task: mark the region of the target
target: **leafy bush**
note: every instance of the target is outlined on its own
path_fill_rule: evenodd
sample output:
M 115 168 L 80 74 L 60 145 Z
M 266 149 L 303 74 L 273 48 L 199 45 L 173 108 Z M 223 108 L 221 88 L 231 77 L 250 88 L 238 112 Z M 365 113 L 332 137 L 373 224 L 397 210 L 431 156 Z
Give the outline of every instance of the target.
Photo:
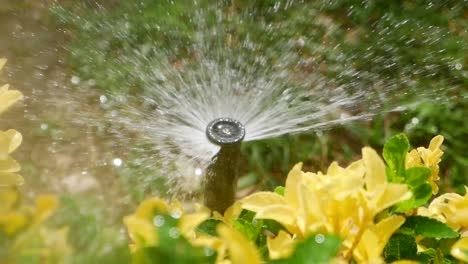
M 443 153 L 440 148 L 444 137 L 438 136 L 433 139 L 428 148 L 420 147 L 410 151 L 409 141 L 404 134 L 393 136 L 385 145 L 383 151 L 384 161 L 373 149 L 366 147 L 362 149 L 362 159 L 344 168 L 333 162 L 325 173 L 302 172 L 300 162 L 290 171 L 284 187 L 279 187 L 273 192 L 257 192 L 238 201 L 222 215 L 203 207 L 192 213 L 184 213 L 179 203 L 169 205 L 159 199 L 149 199 L 142 203 L 135 212 L 124 220 L 133 242 L 131 248 L 135 263 L 235 263 L 410 263 L 455 263 L 468 260 L 468 240 L 466 233 L 468 226 L 468 193 L 464 196 L 453 193 L 446 193 L 429 202 L 438 191 L 439 163 Z

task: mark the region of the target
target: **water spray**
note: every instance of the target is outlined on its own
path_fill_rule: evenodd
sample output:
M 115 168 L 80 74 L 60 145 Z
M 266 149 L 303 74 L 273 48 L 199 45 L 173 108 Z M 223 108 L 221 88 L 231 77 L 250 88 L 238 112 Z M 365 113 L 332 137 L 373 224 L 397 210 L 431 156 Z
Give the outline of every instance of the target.
M 230 118 L 217 118 L 209 123 L 206 129 L 206 134 L 209 140 L 220 147 L 219 151 L 213 158 L 207 169 L 204 185 L 205 194 L 204 201 L 205 205 L 212 210 L 223 214 L 228 207 L 234 203 L 238 176 L 238 164 L 240 157 L 240 147 L 245 135 L 245 126 L 238 121 Z

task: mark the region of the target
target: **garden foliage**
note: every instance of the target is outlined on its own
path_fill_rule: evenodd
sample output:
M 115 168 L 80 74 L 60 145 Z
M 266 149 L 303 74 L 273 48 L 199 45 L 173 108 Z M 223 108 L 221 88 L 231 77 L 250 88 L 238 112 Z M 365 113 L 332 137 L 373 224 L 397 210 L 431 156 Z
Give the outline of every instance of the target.
M 335 84 L 357 89 L 362 85 L 379 84 L 383 89 L 389 85 L 401 85 L 410 89 L 434 86 L 442 88 L 434 96 L 453 95 L 446 107 L 424 104 L 397 119 L 377 119 L 372 130 L 350 127 L 342 134 L 354 135 L 375 146 L 383 146 L 383 159 L 371 147 L 361 149 L 361 159 L 344 168 L 333 162 L 325 172 L 304 172 L 299 162 L 288 174 L 285 185 L 276 187 L 275 191 L 258 192 L 237 201 L 223 216 L 202 206 L 189 210 L 177 202 L 168 203 L 160 198 L 145 199 L 133 213 L 124 218 L 126 240 L 105 228 L 93 216 L 82 213 L 73 201 L 48 195 L 38 196 L 32 204 L 21 192 L 20 165 L 10 156 L 22 142 L 21 134 L 14 130 L 0 131 L 0 263 L 263 263 L 468 263 L 468 194 L 440 193 L 439 174 L 444 171 L 450 174 L 455 188 L 461 193 L 468 177 L 465 139 L 466 93 L 466 72 L 463 68 L 466 60 L 466 13 L 460 1 L 446 1 L 442 4 L 430 1 L 297 1 L 287 8 L 283 5 L 294 1 L 263 1 L 223 1 L 222 6 L 233 45 L 249 38 L 257 45 L 255 51 L 274 64 L 279 50 L 293 50 L 302 63 L 298 78 L 317 72 Z M 186 8 L 195 1 L 144 1 L 125 1 L 107 11 L 90 9 L 88 4 L 95 1 L 72 2 L 75 14 L 57 6 L 53 9 L 61 21 L 71 28 L 70 63 L 81 78 L 98 87 L 115 93 L 144 92 L 132 63 L 123 58 L 138 49 L 151 58 L 154 48 L 172 47 L 179 52 L 172 55 L 175 65 L 180 58 L 189 59 L 194 55 L 198 26 L 190 18 L 201 8 L 210 7 L 210 1 L 197 1 L 198 7 Z M 308 134 L 300 137 L 290 136 L 244 146 L 244 152 L 248 154 L 249 168 L 254 183 L 265 175 L 278 174 L 290 169 L 289 163 L 301 160 L 310 160 L 319 155 L 353 158 L 352 147 L 345 144 L 329 145 L 331 151 L 326 153 Z M 444 151 L 449 170 L 440 169 L 442 136 L 435 136 L 428 146 L 412 149 L 406 136 L 401 134 L 392 137 L 383 144 L 388 135 L 403 129 L 419 143 L 427 140 L 428 135 L 444 134 L 448 146 Z M 23 97 L 22 93 L 0 86 L 0 114 Z M 215 26 L 218 21 L 212 8 L 204 26 Z M 134 177 L 130 184 L 139 200 L 143 200 L 145 191 L 134 187 Z M 275 34 L 268 34 L 267 26 L 275 28 Z M 0 71 L 7 60 L 0 59 Z M 270 188 L 276 186 L 277 181 L 269 181 Z M 132 180 L 133 171 L 125 171 Z
M 368 126 L 352 125 L 325 134 L 318 138 L 314 135 L 286 136 L 266 141 L 244 144 L 243 149 L 248 167 L 240 187 L 256 184 L 270 188 L 281 183 L 292 164 L 302 161 L 316 169 L 324 169 L 329 162 L 316 163 L 325 160 L 350 160 L 359 153 L 359 146 L 368 145 L 380 149 L 389 136 L 404 130 L 414 144 L 421 144 L 434 134 L 444 134 L 447 147 L 444 171 L 453 180 L 439 184 L 443 188 L 454 189 L 459 193 L 463 192 L 462 184 L 468 181 L 468 161 L 464 153 L 468 128 L 463 121 L 468 107 L 466 84 L 467 34 L 466 4 L 461 1 L 361 1 L 282 1 L 272 0 L 250 1 L 210 1 L 206 0 L 158 1 L 144 0 L 137 3 L 130 1 L 118 1 L 110 7 L 97 7 L 90 2 L 65 2 L 52 8 L 59 22 L 69 33 L 71 56 L 66 60 L 81 79 L 111 93 L 146 93 L 141 81 L 141 74 L 156 66 L 160 55 L 169 58 L 175 67 L 195 61 L 198 53 L 208 50 L 213 53 L 223 46 L 230 47 L 220 52 L 233 60 L 241 53 L 243 58 L 255 58 L 263 60 L 269 65 L 289 71 L 298 85 L 310 85 L 311 90 L 318 84 L 313 80 L 325 80 L 329 87 L 339 86 L 353 91 L 371 87 L 385 95 L 381 102 L 390 109 L 398 104 L 410 103 L 406 114 L 383 114 Z M 403 92 L 399 93 L 386 93 L 396 87 Z M 216 37 L 210 37 L 208 32 L 217 32 Z M 288 54 L 291 60 L 284 60 L 283 54 Z M 139 67 L 147 64 L 145 70 Z M 408 96 L 401 99 L 403 93 Z
M 437 183 L 443 136 L 433 138 L 428 148 L 422 147 L 411 150 L 406 135 L 400 134 L 391 138 L 384 146 L 384 160 L 370 147 L 362 148 L 362 159 L 342 168 L 335 162 L 330 165 L 326 173 L 319 172 L 315 173 L 302 171 L 300 162 L 290 171 L 284 187 L 279 187 L 273 192 L 257 192 L 238 201 L 222 215 L 202 207 L 191 213 L 183 213 L 180 205 L 169 205 L 158 199 L 150 199 L 142 203 L 135 213 L 127 217 L 125 221 L 133 242 L 131 247 L 135 263 L 156 263 L 160 260 L 176 260 L 186 264 L 189 259 L 198 263 L 316 263 L 453 263 L 467 261 L 468 195 L 463 196 L 453 193 L 443 194 L 430 201 L 437 192 Z M 190 251 L 185 247 L 191 243 Z M 171 252 L 177 252 L 169 258 Z
M 129 248 L 113 248 L 114 252 L 109 254 L 125 256 L 130 249 L 133 263 L 348 263 L 455 263 L 468 260 L 468 193 L 464 196 L 453 193 L 446 193 L 433 198 L 438 193 L 439 163 L 443 153 L 440 148 L 443 141 L 443 136 L 437 136 L 431 140 L 428 148 L 420 147 L 412 150 L 405 135 L 399 134 L 387 141 L 383 150 L 383 160 L 371 147 L 362 148 L 362 158 L 343 168 L 334 161 L 325 173 L 303 172 L 300 163 L 293 167 L 288 176 L 284 187 L 277 187 L 274 192 L 257 192 L 237 201 L 222 215 L 200 206 L 190 212 L 184 212 L 183 205 L 175 201 L 170 204 L 158 198 L 145 199 L 134 213 L 123 218 L 130 240 Z M 17 131 L 9 130 L 5 132 L 0 151 L 4 154 L 0 160 L 1 199 L 0 216 L 0 258 L 3 263 L 74 263 L 72 248 L 69 244 L 68 228 L 54 229 L 45 223 L 59 205 L 56 197 L 44 195 L 37 198 L 35 206 L 27 206 L 20 199 L 20 193 L 17 188 L 24 181 L 17 173 L 20 169 L 19 164 L 8 155 L 21 144 L 21 136 Z M 7 90 L 4 86 L 0 94 L 1 105 L 11 105 L 22 97 L 21 93 Z

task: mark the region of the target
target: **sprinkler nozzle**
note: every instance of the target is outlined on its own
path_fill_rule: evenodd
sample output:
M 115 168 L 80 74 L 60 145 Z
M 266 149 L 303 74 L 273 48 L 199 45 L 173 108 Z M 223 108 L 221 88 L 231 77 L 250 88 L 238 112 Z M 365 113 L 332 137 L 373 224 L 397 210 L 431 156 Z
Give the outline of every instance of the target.
M 220 146 L 220 150 L 213 158 L 207 169 L 206 177 L 204 183 L 204 202 L 207 207 L 222 214 L 224 213 L 226 209 L 234 203 L 237 184 L 238 165 L 240 157 L 240 148 L 241 142 L 244 138 L 245 134 L 245 127 L 239 121 L 229 118 L 219 118 L 210 122 L 206 129 L 206 134 L 209 140 L 215 144 Z
M 215 144 L 220 145 L 227 145 L 239 143 L 244 139 L 245 133 L 245 128 L 243 124 L 238 121 L 234 119 L 230 118 L 217 118 L 209 123 L 206 129 L 206 133 L 209 140 Z

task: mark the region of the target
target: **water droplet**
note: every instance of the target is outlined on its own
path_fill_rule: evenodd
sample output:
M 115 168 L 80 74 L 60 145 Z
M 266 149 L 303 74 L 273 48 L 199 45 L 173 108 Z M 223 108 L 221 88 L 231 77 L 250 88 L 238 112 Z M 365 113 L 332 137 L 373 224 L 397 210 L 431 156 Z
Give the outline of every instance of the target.
M 206 247 L 202 250 L 204 251 L 204 255 L 207 256 L 213 256 L 215 252 L 213 249 Z
M 173 217 L 175 219 L 179 219 L 182 215 L 182 214 L 181 210 L 177 209 L 173 210 L 170 213 L 171 217 Z
M 104 254 L 105 253 L 109 253 L 112 252 L 112 248 L 113 249 L 111 245 L 110 244 L 106 244 L 103 249 Z
M 123 165 L 123 163 L 122 159 L 118 158 L 114 158 L 116 159 L 113 159 L 113 165 L 117 167 L 119 167 Z
M 164 225 L 165 224 L 165 220 L 163 216 L 159 215 L 156 215 L 153 219 L 153 224 L 158 227 L 160 227 Z
M 78 85 L 80 82 L 80 78 L 76 76 L 72 76 L 71 79 L 71 83 L 75 85 Z
M 108 100 L 107 96 L 103 95 L 102 94 L 99 98 L 100 103 L 103 104 L 104 104 L 108 102 Z
M 197 176 L 201 176 L 203 174 L 203 170 L 200 168 L 196 168 L 195 171 L 195 175 Z
M 177 239 L 179 236 L 179 232 L 177 228 L 175 227 L 173 227 L 169 229 L 169 236 L 172 238 Z
M 317 234 L 315 237 L 315 242 L 319 244 L 323 243 L 325 240 L 325 236 L 322 234 Z
M 96 85 L 96 81 L 94 79 L 90 79 L 89 81 L 88 79 L 88 85 L 91 86 L 95 86 Z
M 359 232 L 359 228 L 355 225 L 353 225 L 353 226 L 349 232 L 351 234 L 357 234 Z
M 462 65 L 461 63 L 456 63 L 455 66 L 456 71 L 457 70 L 461 70 L 463 66 Z
M 300 37 L 297 41 L 297 43 L 296 41 L 297 46 L 302 47 L 304 47 L 305 43 L 305 42 L 304 38 Z
M 47 130 L 48 128 L 48 124 L 44 123 L 40 125 L 41 130 Z

